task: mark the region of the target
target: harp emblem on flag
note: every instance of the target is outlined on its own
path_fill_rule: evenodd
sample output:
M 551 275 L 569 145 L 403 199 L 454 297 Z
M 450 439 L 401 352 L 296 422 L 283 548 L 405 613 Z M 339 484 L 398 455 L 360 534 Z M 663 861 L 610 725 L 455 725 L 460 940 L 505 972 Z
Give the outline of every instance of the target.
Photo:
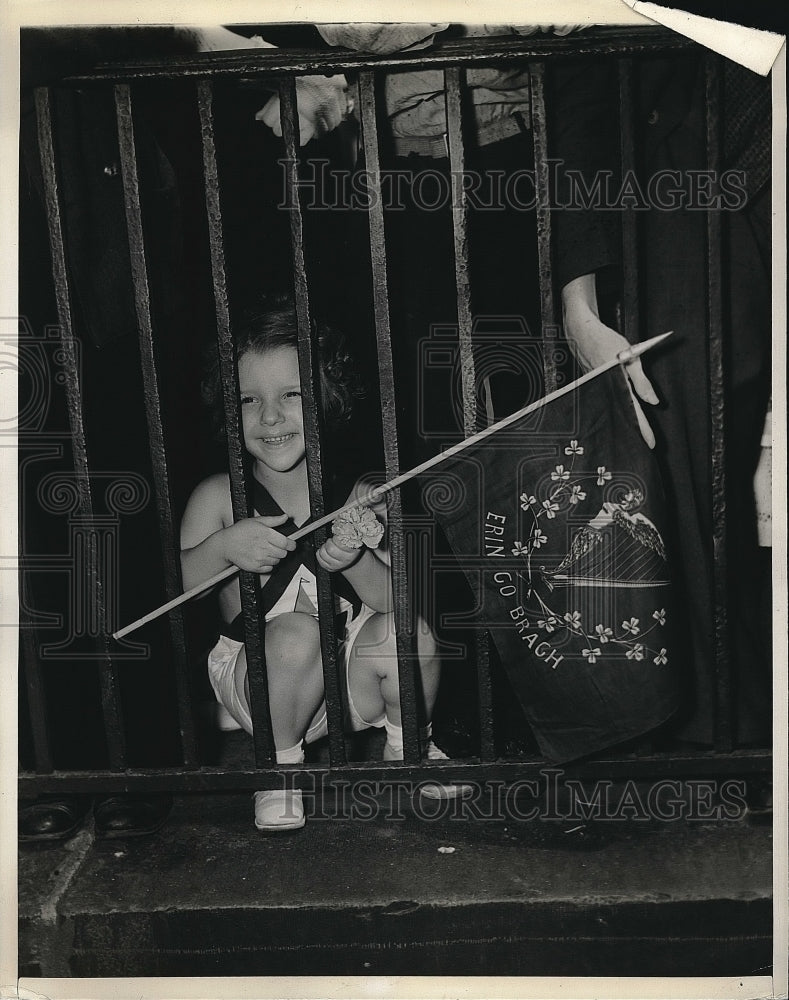
M 668 585 L 667 558 L 663 539 L 652 521 L 643 514 L 634 510 L 643 503 L 643 494 L 636 489 L 628 492 L 620 502 L 604 502 L 597 515 L 574 534 L 569 550 L 555 569 L 544 573 L 546 582 L 551 589 L 555 586 L 568 586 L 651 587 Z
M 577 642 L 581 648 L 577 652 L 590 665 L 619 658 L 623 663 L 650 660 L 658 667 L 668 661 L 666 646 L 652 647 L 646 636 L 665 625 L 666 608 L 651 611 L 649 622 L 644 621 L 643 597 L 650 599 L 652 588 L 669 586 L 668 565 L 664 540 L 652 519 L 644 514 L 645 491 L 623 482 L 602 464 L 593 469 L 576 469 L 576 460 L 586 452 L 578 440 L 571 440 L 564 449 L 565 460 L 544 474 L 533 490 L 520 493 L 521 537 L 512 541 L 511 556 L 525 564 L 516 574 L 519 581 L 518 606 L 509 613 L 522 639 L 533 646 L 542 632 L 559 642 Z M 507 541 L 504 527 L 490 527 L 503 551 Z M 569 544 L 561 541 L 564 530 L 572 530 L 571 513 L 580 527 L 573 529 Z M 553 668 L 573 655 L 565 645 L 561 656 L 550 663 Z M 506 523 L 506 516 L 488 513 L 488 517 Z M 591 517 L 579 514 L 583 510 L 598 511 Z M 486 542 L 486 556 L 494 553 Z

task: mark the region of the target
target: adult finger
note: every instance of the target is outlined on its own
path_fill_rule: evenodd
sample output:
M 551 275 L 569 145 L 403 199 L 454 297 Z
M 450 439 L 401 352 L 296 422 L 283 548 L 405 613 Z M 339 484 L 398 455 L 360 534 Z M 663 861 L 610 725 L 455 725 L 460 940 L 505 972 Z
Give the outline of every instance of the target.
M 659 400 L 657 395 L 650 381 L 643 370 L 641 360 L 637 358 L 626 366 L 626 372 L 633 389 L 640 399 L 653 405 L 658 404 Z
M 628 386 L 635 411 L 639 427 L 642 437 L 649 448 L 654 449 L 656 442 L 654 434 L 640 403 L 635 394 L 629 379 Z

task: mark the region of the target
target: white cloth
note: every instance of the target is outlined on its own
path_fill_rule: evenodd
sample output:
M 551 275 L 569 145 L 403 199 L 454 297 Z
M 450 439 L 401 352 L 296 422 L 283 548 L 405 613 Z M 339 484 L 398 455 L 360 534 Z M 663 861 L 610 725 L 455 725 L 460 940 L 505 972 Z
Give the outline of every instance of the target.
M 251 734 L 253 729 L 250 711 L 246 699 L 240 697 L 236 685 L 236 674 L 239 656 L 245 644 L 225 636 L 220 636 L 219 640 L 208 656 L 208 668 L 209 678 L 217 700 L 247 733 Z M 372 720 L 366 720 L 361 717 L 353 704 L 348 681 L 348 664 L 351 651 L 365 622 L 377 612 L 363 604 L 360 612 L 347 626 L 339 651 L 339 657 L 343 679 L 342 689 L 344 697 L 343 707 L 346 730 L 355 732 L 383 725 L 384 715 Z M 317 712 L 304 737 L 306 743 L 314 742 L 328 733 L 325 702 Z

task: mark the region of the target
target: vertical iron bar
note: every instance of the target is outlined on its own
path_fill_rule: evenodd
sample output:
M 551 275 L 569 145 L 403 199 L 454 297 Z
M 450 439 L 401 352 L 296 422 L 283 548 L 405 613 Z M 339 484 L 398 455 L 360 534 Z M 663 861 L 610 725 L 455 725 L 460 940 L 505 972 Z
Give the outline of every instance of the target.
M 381 405 L 385 469 L 387 480 L 400 472 L 395 397 L 395 379 L 391 343 L 386 251 L 376 113 L 374 77 L 370 71 L 360 73 L 360 97 L 364 155 L 370 183 L 371 198 L 368 216 Z M 388 517 L 392 574 L 393 604 L 399 672 L 399 686 L 404 748 L 404 760 L 408 763 L 418 763 L 420 758 L 415 670 L 418 663 L 414 638 L 409 633 L 409 594 L 401 495 L 398 488 L 389 494 Z
M 623 304 L 622 333 L 631 344 L 640 341 L 638 299 L 638 217 L 634 209 L 622 212 Z M 621 58 L 618 64 L 620 111 L 620 151 L 622 176 L 635 171 L 634 128 L 634 83 L 633 60 L 629 58 Z
M 447 68 L 445 72 L 447 131 L 451 177 L 455 280 L 457 296 L 458 336 L 464 416 L 464 436 L 469 437 L 477 431 L 476 396 L 476 376 L 472 340 L 472 322 L 469 271 L 467 192 L 462 182 L 465 161 L 462 128 L 461 87 L 463 70 L 459 68 Z
M 537 242 L 543 349 L 544 392 L 548 393 L 557 387 L 556 353 L 554 343 L 556 336 L 556 327 L 552 272 L 551 247 L 550 187 L 547 145 L 547 128 L 544 92 L 545 65 L 541 62 L 533 62 L 529 64 L 531 97 L 531 110 L 535 169 Z
M 733 706 L 728 624 L 728 598 L 726 552 L 727 536 L 726 520 L 725 441 L 725 393 L 723 344 L 722 237 L 722 221 L 720 209 L 707 209 L 707 286 L 709 345 L 712 489 L 713 543 L 713 584 L 714 590 L 716 695 L 714 740 L 716 749 L 725 752 L 731 750 L 733 743 Z M 715 177 L 720 177 L 720 117 L 721 111 L 720 78 L 720 57 L 707 52 L 704 63 L 706 96 L 705 115 L 707 167 Z
M 125 208 L 138 329 L 148 437 L 151 454 L 165 581 L 165 592 L 168 602 L 182 592 L 180 562 L 175 546 L 175 538 L 164 435 L 162 420 L 152 325 L 151 309 L 143 230 L 130 87 L 124 84 L 115 86 L 116 113 Z M 198 767 L 195 730 L 190 688 L 187 650 L 182 608 L 172 610 L 168 618 L 178 697 L 178 712 L 183 762 L 188 767 Z
M 447 129 L 451 183 L 455 273 L 458 310 L 458 333 L 464 417 L 464 433 L 467 438 L 477 431 L 477 400 L 475 363 L 473 353 L 471 295 L 469 276 L 468 215 L 467 191 L 463 181 L 465 170 L 465 156 L 462 119 L 462 87 L 464 76 L 462 68 L 447 68 L 445 74 Z M 480 731 L 480 755 L 483 762 L 494 759 L 492 691 L 488 637 L 484 630 L 476 630 L 475 635 Z
M 280 85 L 281 124 L 285 146 L 285 175 L 293 260 L 294 286 L 298 334 L 298 352 L 304 422 L 308 483 L 311 517 L 322 517 L 326 509 L 321 433 L 324 421 L 320 405 L 319 380 L 320 354 L 316 328 L 311 321 L 309 295 L 304 254 L 304 235 L 298 183 L 298 157 L 299 141 L 295 78 L 291 77 Z M 335 623 L 335 603 L 331 575 L 316 564 L 320 642 L 324 679 L 324 687 L 329 737 L 330 764 L 336 766 L 346 763 L 342 705 L 337 664 L 337 643 Z M 328 528 L 324 527 L 315 533 L 314 544 L 317 550 L 328 536 Z
M 621 333 L 632 344 L 641 340 L 638 289 L 638 213 L 631 208 L 622 213 L 622 234 L 623 287 L 622 300 Z M 630 172 L 634 175 L 636 170 L 634 136 L 635 120 L 634 71 L 632 58 L 621 58 L 618 63 L 619 102 L 620 106 L 619 121 L 620 155 L 622 179 Z M 636 755 L 650 755 L 654 749 L 654 741 L 647 736 L 638 740 L 635 749 Z
M 54 770 L 48 734 L 48 722 L 43 680 L 36 639 L 36 631 L 25 610 L 33 606 L 30 594 L 30 583 L 27 571 L 24 566 L 20 570 L 20 586 L 22 598 L 20 602 L 20 611 L 23 616 L 20 621 L 20 634 L 23 669 L 24 669 L 36 771 L 40 773 L 50 773 Z
M 197 92 L 203 155 L 206 205 L 211 257 L 212 279 L 216 313 L 218 347 L 226 429 L 232 506 L 235 521 L 250 517 L 253 513 L 245 483 L 243 431 L 241 421 L 235 348 L 231 329 L 226 280 L 223 227 L 213 121 L 213 90 L 210 80 L 200 80 L 197 84 Z M 263 767 L 274 761 L 274 744 L 271 723 L 265 657 L 264 626 L 258 574 L 242 571 L 239 578 L 253 726 L 253 741 L 256 766 Z
M 78 516 L 90 524 L 94 519 L 83 412 L 81 383 L 73 329 L 64 240 L 62 228 L 52 126 L 51 96 L 48 88 L 37 88 L 35 92 L 37 127 L 56 300 L 64 365 L 64 383 L 76 482 L 79 495 Z M 95 606 L 103 628 L 102 638 L 95 640 L 100 656 L 100 681 L 104 728 L 111 770 L 123 770 L 126 765 L 125 735 L 120 707 L 118 679 L 109 651 L 110 640 L 107 625 L 104 589 L 97 570 L 95 546 L 89 546 L 86 558 L 86 571 L 88 586 L 95 594 Z

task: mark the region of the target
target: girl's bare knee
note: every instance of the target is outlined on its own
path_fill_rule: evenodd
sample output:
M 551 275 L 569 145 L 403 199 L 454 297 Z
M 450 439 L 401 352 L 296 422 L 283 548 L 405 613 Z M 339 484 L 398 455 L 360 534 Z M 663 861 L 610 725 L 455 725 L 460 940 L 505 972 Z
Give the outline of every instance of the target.
M 265 634 L 267 666 L 273 669 L 284 666 L 291 671 L 312 667 L 320 658 L 320 634 L 317 620 L 308 614 L 295 612 L 279 615 L 267 624 Z
M 363 641 L 364 651 L 362 656 L 375 658 L 379 665 L 379 672 L 396 676 L 398 665 L 396 635 L 393 613 L 377 613 L 366 622 L 360 637 Z M 437 657 L 437 643 L 431 628 L 423 618 L 417 617 L 415 627 L 416 650 L 420 663 L 426 663 Z

